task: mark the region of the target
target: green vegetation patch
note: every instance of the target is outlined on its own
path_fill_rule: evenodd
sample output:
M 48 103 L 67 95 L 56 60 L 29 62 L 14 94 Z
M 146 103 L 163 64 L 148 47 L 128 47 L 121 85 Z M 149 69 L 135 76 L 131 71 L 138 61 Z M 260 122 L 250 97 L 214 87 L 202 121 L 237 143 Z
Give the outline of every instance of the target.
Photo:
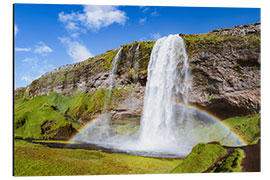
M 18 99 L 15 104 L 15 114 L 14 121 L 15 133 L 15 137 L 37 139 L 50 139 L 55 138 L 60 131 L 63 131 L 63 128 L 70 133 L 68 136 L 73 132 L 69 132 L 73 128 L 77 129 L 81 127 L 80 119 L 84 119 L 89 120 L 93 114 L 102 112 L 106 103 L 107 110 L 111 110 L 111 109 L 116 107 L 118 102 L 124 99 L 125 95 L 129 93 L 133 88 L 128 86 L 121 89 L 115 88 L 111 91 L 105 89 L 101 89 L 89 94 L 77 92 L 72 96 L 66 96 L 56 93 L 52 92 L 48 95 L 43 95 L 37 96 L 29 100 L 22 98 Z
M 17 148 L 18 147 L 45 147 L 43 145 L 34 143 L 28 142 L 24 140 L 15 139 L 14 142 Z
M 105 110 L 110 110 L 118 105 L 116 103 L 124 99 L 126 93 L 127 94 L 131 90 L 130 88 L 126 88 L 120 89 L 115 88 L 111 90 L 111 91 L 107 89 L 101 89 L 94 92 L 90 94 L 83 93 L 75 94 L 70 102 L 67 114 L 77 119 L 86 117 L 90 115 L 94 115 L 96 113 L 103 111 L 106 102 L 107 109 Z
M 245 156 L 244 150 L 237 148 L 229 157 L 223 160 L 218 162 L 215 167 L 210 171 L 213 172 L 241 172 L 242 168 L 241 165 L 242 161 Z
M 182 161 L 181 159 L 168 159 L 162 158 L 162 159 L 146 157 L 142 157 L 133 155 L 115 154 L 114 153 L 110 154 L 96 151 L 79 149 L 75 150 L 71 149 L 62 149 L 32 146 L 21 146 L 17 141 L 15 142 L 14 171 L 15 176 L 41 176 L 74 175 L 91 175 L 114 174 L 145 174 L 168 173 L 174 167 Z
M 250 34 L 242 37 L 241 36 L 223 35 L 216 35 L 215 33 L 209 32 L 210 33 L 200 34 L 196 34 L 182 35 L 183 40 L 184 39 L 186 47 L 188 52 L 188 56 L 190 57 L 198 52 L 202 50 L 206 50 L 212 52 L 212 53 L 216 53 L 220 52 L 220 49 L 224 48 L 225 45 L 228 46 L 236 48 L 241 49 L 245 47 L 249 49 L 260 49 L 260 36 L 254 34 Z
M 27 100 L 23 99 L 16 103 L 15 106 L 15 115 L 14 119 L 15 137 L 32 138 L 42 138 L 45 136 L 52 137 L 56 134 L 55 130 L 61 127 L 67 126 L 70 125 L 70 122 L 66 120 L 64 116 L 63 116 L 58 112 L 53 109 L 48 103 L 46 100 L 46 95 L 42 95 L 44 96 L 38 96 L 30 100 Z M 50 128 L 51 129 L 47 129 L 48 134 L 44 131 L 42 130 L 42 126 L 48 122 L 54 122 Z M 55 132 L 51 134 L 49 132 Z
M 260 113 L 258 114 L 252 115 L 244 117 L 234 117 L 226 119 L 223 122 L 228 125 L 249 144 L 256 144 L 257 142 L 260 138 L 260 117 L 261 117 Z
M 171 173 L 200 173 L 205 171 L 216 162 L 217 159 L 223 156 L 227 153 L 227 150 L 222 147 L 221 145 L 215 144 L 210 144 L 200 143 L 193 147 L 193 148 L 191 153 L 184 159 L 182 163 L 181 163 L 172 170 Z

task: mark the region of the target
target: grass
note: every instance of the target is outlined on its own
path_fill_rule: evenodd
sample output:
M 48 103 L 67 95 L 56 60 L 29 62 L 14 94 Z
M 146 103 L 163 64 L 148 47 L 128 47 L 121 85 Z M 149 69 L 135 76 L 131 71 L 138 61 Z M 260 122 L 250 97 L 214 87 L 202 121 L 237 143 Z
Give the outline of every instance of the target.
M 45 95 L 41 96 L 38 96 L 29 101 L 24 99 L 23 99 L 19 101 L 15 104 L 15 115 L 14 120 L 15 136 L 26 138 L 37 138 L 35 139 L 42 138 L 48 135 L 48 134 L 42 132 L 42 125 L 43 125 L 47 122 L 56 122 L 51 128 L 49 131 L 53 131 L 57 129 L 58 128 L 66 126 L 70 124 L 70 122 L 63 116 L 58 112 L 57 112 L 51 108 L 46 100 Z M 54 134 L 52 134 L 48 136 L 54 136 Z
M 69 175 L 88 175 L 111 174 L 148 174 L 167 173 L 183 160 L 180 159 L 162 159 L 146 157 L 142 157 L 133 155 L 112 154 L 89 150 L 85 150 L 59 149 L 49 148 L 30 143 L 26 143 L 20 140 L 15 140 L 15 159 L 14 170 L 15 176 L 36 176 Z
M 244 117 L 235 117 L 229 118 L 224 120 L 224 123 L 228 125 L 239 135 L 249 143 L 247 144 L 256 144 L 257 142 L 260 138 L 260 117 L 261 117 L 260 113 L 258 114 L 252 115 Z
M 228 151 L 221 146 L 217 144 L 210 144 L 200 143 L 193 147 L 192 152 L 184 159 L 182 163 L 181 163 L 172 170 L 171 173 L 200 173 L 208 169 L 208 167 L 209 167 L 214 164 L 217 159 L 218 158 L 224 156 L 227 152 Z
M 59 128 L 71 126 L 76 129 L 80 128 L 81 124 L 78 119 L 84 119 L 88 120 L 92 117 L 90 116 L 103 111 L 105 105 L 105 101 L 108 102 L 107 106 L 107 110 L 117 107 L 116 103 L 124 99 L 125 95 L 131 91 L 133 88 L 128 86 L 124 88 L 120 89 L 113 88 L 112 92 L 108 91 L 110 90 L 102 89 L 98 90 L 90 94 L 78 92 L 71 96 L 66 96 L 53 92 L 49 93 L 49 95 L 43 95 L 37 96 L 29 100 L 22 97 L 17 97 L 15 105 L 15 115 L 14 119 L 15 129 L 15 137 L 38 139 L 47 138 L 54 138 Z M 111 94 L 110 99 L 107 99 L 109 92 Z
M 213 172 L 241 172 L 242 169 L 241 164 L 242 161 L 245 156 L 244 150 L 237 148 L 229 157 L 217 163 L 215 167 L 210 171 Z

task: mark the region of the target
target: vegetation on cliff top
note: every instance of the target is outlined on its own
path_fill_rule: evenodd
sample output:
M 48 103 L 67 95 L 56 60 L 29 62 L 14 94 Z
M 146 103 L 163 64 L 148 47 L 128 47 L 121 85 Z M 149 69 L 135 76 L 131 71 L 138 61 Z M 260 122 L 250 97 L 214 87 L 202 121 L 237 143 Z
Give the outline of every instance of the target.
M 206 50 L 215 54 L 219 52 L 224 46 L 228 46 L 232 48 L 236 48 L 243 49 L 245 46 L 249 49 L 260 49 L 260 36 L 255 34 L 250 34 L 242 37 L 240 36 L 234 35 L 236 36 L 230 35 L 217 35 L 213 33 L 209 32 L 209 33 L 202 34 L 198 34 L 182 35 L 183 40 L 184 39 L 187 50 L 188 56 L 190 57 L 197 53 L 197 52 Z

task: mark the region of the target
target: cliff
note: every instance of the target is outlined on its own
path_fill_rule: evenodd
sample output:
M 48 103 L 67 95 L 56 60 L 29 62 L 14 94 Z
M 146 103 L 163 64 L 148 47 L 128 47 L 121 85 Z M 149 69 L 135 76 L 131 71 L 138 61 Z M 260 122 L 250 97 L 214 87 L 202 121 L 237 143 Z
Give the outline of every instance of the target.
M 225 28 L 216 30 L 203 34 L 179 34 L 184 40 L 186 45 L 193 82 L 193 88 L 190 93 L 189 100 L 190 104 L 196 105 L 214 114 L 223 119 L 236 116 L 243 116 L 253 114 L 260 112 L 260 23 L 256 23 L 232 28 Z M 113 59 L 119 49 L 106 51 L 107 52 L 81 62 L 69 65 L 62 66 L 52 71 L 47 73 L 35 80 L 25 88 L 15 89 L 15 103 L 23 98 L 26 101 L 31 101 L 36 97 L 48 95 L 52 92 L 57 93 L 57 98 L 64 98 L 69 104 L 59 110 L 65 118 L 70 117 L 69 119 L 86 121 L 96 116 L 101 112 L 104 104 L 104 97 L 109 84 L 109 73 L 111 69 Z M 155 41 L 135 42 L 130 44 L 122 45 L 123 49 L 120 58 L 114 87 L 114 101 L 111 105 L 111 109 L 115 109 L 115 114 L 142 114 L 142 109 L 144 92 L 147 79 L 147 69 L 151 51 Z M 57 106 L 55 99 L 50 101 L 52 105 Z M 136 49 L 139 44 L 139 51 L 136 57 Z M 21 118 L 18 122 L 24 122 Z M 16 107 L 15 109 L 15 120 L 16 118 Z

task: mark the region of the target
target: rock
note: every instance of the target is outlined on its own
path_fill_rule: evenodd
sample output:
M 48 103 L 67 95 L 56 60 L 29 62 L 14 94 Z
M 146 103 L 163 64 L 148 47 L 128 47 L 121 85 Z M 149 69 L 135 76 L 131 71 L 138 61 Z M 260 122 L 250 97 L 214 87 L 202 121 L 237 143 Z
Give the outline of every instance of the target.
M 189 102 L 211 112 L 221 118 L 225 118 L 238 115 L 246 115 L 256 113 L 260 111 L 260 23 L 256 23 L 230 28 L 224 28 L 212 31 L 205 34 L 189 34 L 191 35 L 180 34 L 185 42 L 189 60 L 193 81 L 193 88 L 190 94 Z M 118 50 L 110 50 L 105 53 L 75 64 L 62 66 L 52 71 L 45 74 L 31 83 L 28 87 L 27 94 L 30 98 L 43 94 L 47 94 L 52 91 L 67 95 L 72 95 L 75 90 L 88 93 L 103 88 L 108 88 L 109 80 L 109 74 L 111 67 L 111 62 Z M 147 69 L 150 56 L 154 41 L 148 41 L 144 42 L 136 42 L 126 45 L 122 45 L 123 49 L 120 58 L 115 81 L 115 88 L 121 88 L 130 87 L 133 83 L 133 67 L 137 61 L 139 65 L 138 72 L 138 82 L 132 90 L 130 94 L 126 95 L 125 100 L 118 104 L 119 108 L 127 109 L 131 113 L 136 113 L 141 114 L 142 110 L 145 87 L 147 79 Z M 140 43 L 139 58 L 136 60 L 134 56 L 138 43 Z M 16 90 L 15 94 L 25 92 L 22 90 Z

